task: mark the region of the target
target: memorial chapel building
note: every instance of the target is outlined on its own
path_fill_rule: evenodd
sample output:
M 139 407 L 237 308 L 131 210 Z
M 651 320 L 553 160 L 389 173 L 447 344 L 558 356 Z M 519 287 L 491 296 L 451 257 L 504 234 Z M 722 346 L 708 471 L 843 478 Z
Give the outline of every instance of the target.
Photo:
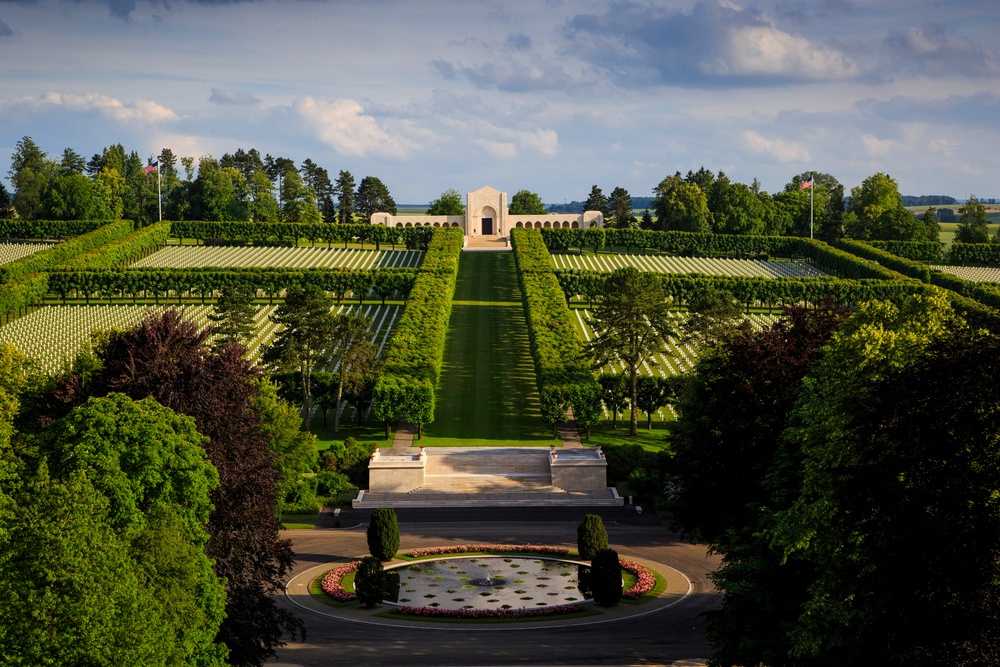
M 554 213 L 531 215 L 509 215 L 508 210 L 508 194 L 490 187 L 484 187 L 466 194 L 466 212 L 464 216 L 390 215 L 386 213 L 374 213 L 371 217 L 370 224 L 380 224 L 392 227 L 430 226 L 435 227 L 457 227 L 462 228 L 466 237 L 489 237 L 500 239 L 508 237 L 511 229 L 520 228 L 580 228 L 603 227 L 603 214 L 596 211 L 587 211 L 581 214 Z

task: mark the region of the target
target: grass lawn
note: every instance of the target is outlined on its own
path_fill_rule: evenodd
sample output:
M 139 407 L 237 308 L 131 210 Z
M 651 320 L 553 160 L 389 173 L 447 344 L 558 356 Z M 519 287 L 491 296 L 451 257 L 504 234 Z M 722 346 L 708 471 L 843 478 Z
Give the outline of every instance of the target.
M 638 435 L 635 439 L 629 435 L 628 413 L 623 420 L 619 418 L 617 430 L 612 429 L 612 424 L 610 420 L 591 428 L 591 438 L 589 442 L 585 439 L 585 434 L 581 433 L 581 437 L 585 446 L 594 446 L 625 445 L 638 444 L 647 450 L 652 451 L 669 448 L 667 440 L 669 422 L 659 421 L 653 421 L 651 430 L 646 430 L 645 414 L 641 415 L 639 423 Z
M 283 529 L 309 529 L 313 528 L 318 517 L 318 513 L 314 514 L 282 514 L 281 519 Z
M 437 390 L 435 422 L 425 427 L 421 444 L 428 446 L 513 446 L 558 444 L 541 418 L 527 331 L 517 284 L 512 253 L 470 252 L 461 255 L 455 298 L 448 327 L 442 373 Z
M 335 442 L 342 442 L 349 437 L 353 437 L 360 442 L 374 442 L 380 446 L 390 446 L 391 442 L 386 441 L 384 424 L 373 420 L 359 426 L 352 423 L 340 422 L 340 433 L 333 434 L 333 421 L 332 412 L 328 417 L 328 424 L 324 425 L 321 414 L 317 412 L 313 417 L 310 431 L 317 436 L 316 449 L 320 451 L 327 449 Z

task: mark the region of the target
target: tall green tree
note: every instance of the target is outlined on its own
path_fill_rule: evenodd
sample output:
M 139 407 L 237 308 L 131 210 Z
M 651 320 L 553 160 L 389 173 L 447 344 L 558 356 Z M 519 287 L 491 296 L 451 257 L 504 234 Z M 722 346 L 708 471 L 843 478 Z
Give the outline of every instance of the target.
M 618 228 L 630 228 L 635 226 L 637 221 L 632 213 L 632 199 L 628 191 L 620 187 L 615 187 L 610 196 L 609 201 L 609 208 L 611 209 L 614 220 L 614 226 Z
M 295 372 L 299 374 L 302 390 L 303 418 L 303 430 L 311 430 L 312 396 L 311 382 L 313 372 L 328 361 L 331 347 L 337 328 L 337 320 L 331 312 L 332 304 L 323 291 L 314 287 L 289 289 L 284 303 L 276 309 L 271 318 L 274 323 L 284 326 L 264 354 L 264 361 L 279 372 Z
M 322 220 L 328 222 L 334 222 L 336 218 L 336 211 L 333 199 L 335 193 L 335 189 L 327 170 L 308 158 L 301 163 L 300 172 L 304 183 L 311 191 L 314 204 L 319 211 Z
M 254 328 L 255 309 L 253 305 L 254 295 L 249 289 L 242 285 L 237 285 L 231 288 L 224 289 L 215 306 L 214 311 L 208 315 L 208 319 L 214 323 L 213 331 L 217 338 L 217 347 L 223 347 L 227 345 L 238 345 L 244 347 L 250 342 Z
M 511 215 L 544 215 L 546 212 L 545 206 L 538 194 L 525 190 L 520 190 L 513 195 L 508 206 L 508 213 Z
M 219 475 L 219 486 L 212 496 L 214 507 L 209 521 L 206 554 L 214 561 L 215 574 L 226 581 L 225 617 L 216 638 L 229 648 L 231 665 L 259 665 L 273 655 L 283 636 L 297 637 L 302 631 L 302 623 L 292 613 L 277 606 L 274 600 L 295 561 L 288 541 L 281 539 L 276 511 L 279 474 L 255 399 L 260 393 L 259 373 L 233 346 L 213 353 L 206 344 L 210 335 L 172 309 L 145 320 L 133 330 L 113 332 L 98 350 L 98 367 L 88 374 L 77 370 L 55 381 L 22 415 L 20 422 L 33 428 L 62 416 L 91 396 L 103 396 L 117 390 L 137 400 L 150 396 L 178 413 L 194 417 L 198 431 L 208 438 L 203 447 Z
M 377 212 L 382 212 L 396 215 L 397 211 L 396 204 L 384 183 L 375 176 L 365 176 L 360 183 L 356 195 L 357 210 L 363 219 L 363 223 L 367 224 L 370 220 L 372 215 Z
M 617 431 L 617 421 L 619 413 L 622 413 L 629 400 L 629 388 L 626 376 L 618 373 L 601 372 L 597 378 L 598 383 L 601 388 L 601 399 L 605 406 L 612 414 L 612 429 Z
M 963 243 L 985 243 L 989 241 L 988 224 L 985 207 L 975 196 L 970 194 L 968 200 L 959 210 L 959 222 L 954 240 Z
M 88 220 L 94 218 L 93 185 L 92 181 L 81 173 L 69 172 L 60 172 L 53 175 L 44 193 L 42 201 L 41 216 L 47 219 L 62 220 Z
M 444 191 L 438 199 L 431 201 L 426 214 L 436 216 L 459 216 L 464 215 L 465 210 L 460 193 L 456 190 L 451 188 Z
M 289 402 L 279 397 L 277 386 L 266 379 L 260 382 L 261 392 L 255 401 L 260 415 L 260 426 L 267 436 L 274 454 L 277 467 L 281 474 L 278 511 L 296 495 L 295 490 L 300 484 L 303 474 L 313 472 L 319 458 L 315 445 L 316 437 L 312 432 L 301 430 L 302 420 L 297 408 Z
M 604 298 L 595 311 L 593 326 L 595 336 L 589 346 L 594 355 L 594 366 L 599 368 L 613 362 L 623 364 L 628 379 L 630 410 L 630 435 L 634 437 L 638 435 L 637 379 L 639 365 L 659 354 L 669 354 L 667 344 L 677 333 L 657 276 L 630 266 L 614 270 L 605 281 Z
M 697 185 L 685 181 L 678 174 L 666 178 L 654 189 L 655 199 L 653 203 L 659 228 L 668 231 L 684 231 L 706 233 L 711 230 L 711 217 L 705 193 Z
M 595 183 L 592 188 L 584 205 L 584 211 L 596 211 L 600 212 L 605 220 L 611 220 L 612 212 L 608 199 L 603 193 L 601 189 Z
M 316 205 L 315 195 L 312 189 L 306 185 L 298 171 L 290 167 L 285 173 L 281 182 L 281 199 L 284 203 L 282 211 L 282 220 L 292 222 L 315 223 L 322 221 L 322 216 Z
M 13 216 L 14 211 L 10 194 L 2 182 L 0 182 L 0 219 L 7 219 Z
M 338 200 L 337 221 L 341 224 L 351 224 L 354 222 L 355 196 L 355 188 L 356 186 L 354 177 L 349 171 L 341 170 L 335 183 L 334 190 Z
M 59 169 L 61 174 L 83 174 L 86 168 L 86 159 L 81 155 L 71 148 L 65 148 L 61 157 Z
M 46 155 L 30 137 L 25 136 L 17 142 L 11 161 L 11 166 L 8 172 L 9 179 L 14 189 L 13 206 L 19 217 L 30 220 L 37 219 L 41 211 L 43 195 L 53 168 Z
M 96 219 L 111 220 L 118 220 L 122 219 L 124 208 L 125 180 L 120 171 L 112 167 L 105 167 L 94 177 L 93 194 L 93 214 Z
M 347 313 L 335 316 L 335 326 L 332 338 L 334 347 L 331 356 L 331 361 L 337 375 L 336 401 L 334 405 L 334 433 L 339 433 L 340 421 L 340 406 L 344 396 L 345 387 L 354 387 L 360 383 L 364 377 L 375 375 L 378 369 L 378 359 L 377 350 L 370 340 L 371 319 L 361 314 Z

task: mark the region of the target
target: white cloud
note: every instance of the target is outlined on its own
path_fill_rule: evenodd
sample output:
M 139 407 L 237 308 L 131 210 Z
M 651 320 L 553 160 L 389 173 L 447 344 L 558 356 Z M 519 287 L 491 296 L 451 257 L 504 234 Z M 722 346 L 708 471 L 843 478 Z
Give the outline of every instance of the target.
M 376 122 L 374 117 L 364 114 L 364 109 L 356 100 L 344 99 L 329 102 L 317 101 L 308 95 L 294 104 L 297 112 L 307 125 L 323 142 L 332 147 L 341 155 L 358 157 L 371 154 L 403 159 L 407 157 L 409 151 L 416 148 L 415 144 L 404 138 L 392 136 Z
M 96 111 L 105 117 L 116 122 L 153 124 L 178 120 L 179 116 L 172 110 L 155 102 L 139 99 L 126 103 L 114 98 L 96 93 L 89 93 L 84 95 L 64 94 L 56 92 L 48 92 L 37 98 L 23 98 L 13 103 L 19 106 L 32 107 L 39 111 L 58 108 L 81 113 Z
M 746 148 L 756 154 L 773 158 L 782 163 L 804 162 L 812 159 L 808 150 L 799 144 L 778 139 L 769 139 L 754 131 L 743 131 L 742 136 Z
M 853 77 L 860 73 L 857 65 L 835 49 L 780 30 L 773 26 L 748 26 L 730 29 L 718 57 L 702 60 L 701 69 L 706 73 L 723 76 L 753 76 L 782 77 L 815 80 L 833 80 Z
M 869 157 L 876 158 L 885 158 L 892 154 L 895 145 L 894 141 L 887 139 L 880 139 L 870 134 L 864 134 L 861 138 L 862 144 Z

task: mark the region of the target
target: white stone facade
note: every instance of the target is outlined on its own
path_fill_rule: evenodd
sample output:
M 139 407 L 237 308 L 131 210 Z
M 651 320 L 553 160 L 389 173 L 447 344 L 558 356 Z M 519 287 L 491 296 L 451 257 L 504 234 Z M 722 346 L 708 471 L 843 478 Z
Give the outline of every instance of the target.
M 465 216 L 394 216 L 387 213 L 374 213 L 371 217 L 370 224 L 380 224 L 392 227 L 430 226 L 435 227 L 460 227 L 468 237 L 487 236 L 503 238 L 509 236 L 510 230 L 516 228 L 580 228 L 603 227 L 603 215 L 596 211 L 588 211 L 582 214 L 570 214 L 554 213 L 535 215 L 509 215 L 507 193 L 489 187 L 485 187 L 467 194 Z

